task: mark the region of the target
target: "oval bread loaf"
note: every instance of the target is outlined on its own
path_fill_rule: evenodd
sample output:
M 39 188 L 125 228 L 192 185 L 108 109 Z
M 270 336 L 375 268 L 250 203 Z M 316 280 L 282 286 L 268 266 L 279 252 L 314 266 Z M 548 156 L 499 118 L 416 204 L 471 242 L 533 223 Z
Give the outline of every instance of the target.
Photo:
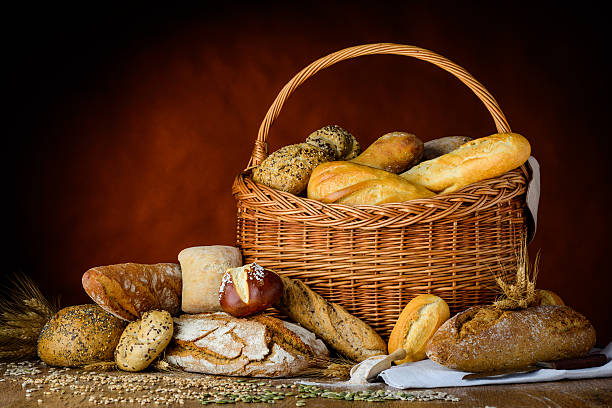
M 424 147 L 423 142 L 413 134 L 402 132 L 391 132 L 382 136 L 369 146 L 365 151 L 355 158 L 351 160 L 351 162 L 372 167 L 394 173 L 399 173 L 417 164 L 421 159 Z
M 173 330 L 173 320 L 169 313 L 165 311 L 150 311 L 143 314 L 142 319 L 130 323 L 123 332 L 114 354 L 116 364 L 121 370 L 134 372 L 142 370 L 149 366 L 154 359 L 162 353 L 172 338 Z
M 476 306 L 456 315 L 441 326 L 428 343 L 426 350 L 427 356 L 436 363 L 454 369 L 473 372 L 497 371 L 524 367 L 537 362 L 579 357 L 585 355 L 595 344 L 595 330 L 589 321 L 583 316 L 567 306 L 557 306 L 548 305 L 532 307 L 522 310 L 502 311 L 491 306 Z
M 180 311 L 182 284 L 180 265 L 172 263 L 147 264 L 126 263 L 92 268 L 82 276 L 82 286 L 94 302 L 108 312 L 124 320 L 133 321 L 139 319 L 144 312 L 151 310 L 165 310 L 172 314 L 176 314 Z
M 497 177 L 523 164 L 528 158 L 530 154 L 530 143 L 522 136 L 515 133 L 497 134 L 473 140 L 463 145 L 451 152 L 431 160 L 425 161 L 405 172 L 400 176 L 413 183 L 423 186 L 432 191 L 439 193 L 446 193 L 456 191 L 467 185 L 486 179 Z
M 388 352 L 392 353 L 399 348 L 403 348 L 407 355 L 404 359 L 394 362 L 397 364 L 422 360 L 426 358 L 425 349 L 427 343 L 436 331 L 450 316 L 449 308 L 447 304 L 444 300 L 437 296 L 429 294 L 423 294 L 415 297 L 408 303 L 401 313 L 390 335 L 388 347 Z
M 97 305 L 93 304 L 64 307 L 46 323 L 39 336 L 37 347 L 38 356 L 48 365 L 74 367 L 102 361 L 108 361 L 113 359 L 113 354 L 126 324 L 124 321 L 107 312 Z

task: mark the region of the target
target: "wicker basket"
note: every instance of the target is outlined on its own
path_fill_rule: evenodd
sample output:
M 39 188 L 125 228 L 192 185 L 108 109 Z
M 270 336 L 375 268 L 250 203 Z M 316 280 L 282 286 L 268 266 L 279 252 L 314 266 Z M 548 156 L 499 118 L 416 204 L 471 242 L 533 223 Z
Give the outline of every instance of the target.
M 260 128 L 251 159 L 246 170 L 235 179 L 233 192 L 238 204 L 237 241 L 246 262 L 256 262 L 283 275 L 301 279 L 322 296 L 343 306 L 351 313 L 363 319 L 384 336 L 388 336 L 401 310 L 411 298 L 420 293 L 431 293 L 446 299 L 453 314 L 473 305 L 490 301 L 496 296 L 494 274 L 510 275 L 526 230 L 525 195 L 529 176 L 523 166 L 499 177 L 472 184 L 459 191 L 430 198 L 376 206 L 349 206 L 337 204 L 326 204 L 279 191 L 254 183 L 250 177 L 250 170 L 266 157 L 266 139 L 270 126 L 293 90 L 317 72 L 340 61 L 364 55 L 391 54 L 410 56 L 435 64 L 458 78 L 476 94 L 491 113 L 498 132 L 510 132 L 510 128 L 496 101 L 483 86 L 462 68 L 447 59 L 427 50 L 411 46 L 392 44 L 370 44 L 345 49 L 315 61 L 297 74 L 281 91 L 268 111 Z

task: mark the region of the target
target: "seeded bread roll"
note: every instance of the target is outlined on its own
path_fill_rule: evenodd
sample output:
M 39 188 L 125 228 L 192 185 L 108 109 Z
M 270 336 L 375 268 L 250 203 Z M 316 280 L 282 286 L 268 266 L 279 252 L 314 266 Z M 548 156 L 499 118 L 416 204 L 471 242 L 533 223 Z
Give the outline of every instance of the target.
M 322 297 L 313 291 L 305 284 L 299 280 L 281 277 L 284 286 L 282 296 L 275 306 L 279 310 L 325 341 L 331 347 L 345 356 L 356 361 L 362 361 L 369 357 L 386 354 L 387 346 L 380 336 L 368 325 L 358 318 L 352 315 L 336 303 L 328 302 Z
M 306 143 L 301 143 L 292 145 L 285 146 L 274 152 L 269 156 L 257 167 L 253 171 L 253 180 L 258 183 L 263 184 L 272 188 L 294 194 L 299 194 L 305 189 L 313 169 L 320 164 L 334 159 L 334 157 L 327 151 Z
M 458 148 L 462 145 L 474 139 L 465 136 L 449 136 L 432 140 L 425 143 L 424 145 L 423 158 L 422 156 L 423 161 L 430 160 L 443 155 L 449 153 Z
M 310 332 L 302 327 L 270 316 L 258 315 L 247 318 L 236 318 L 225 313 L 220 312 L 211 314 L 183 315 L 175 319 L 175 333 L 166 353 L 166 358 L 169 363 L 176 365 L 187 371 L 218 375 L 229 375 L 259 377 L 272 377 L 296 375 L 311 365 L 314 360 L 328 356 L 328 351 L 324 344 Z
M 490 306 L 476 306 L 456 315 L 441 326 L 428 343 L 426 353 L 431 360 L 449 368 L 473 372 L 497 371 L 524 367 L 537 362 L 579 357 L 585 355 L 594 346 L 596 338 L 594 328 L 586 318 L 567 306 L 535 306 L 522 310 L 502 311 Z
M 361 148 L 358 142 L 351 133 L 337 125 L 329 125 L 331 126 L 326 126 L 312 133 L 307 138 L 305 142 L 326 151 L 333 156 L 334 160 L 349 160 L 358 156 L 361 152 Z
M 73 306 L 62 309 L 45 324 L 39 336 L 37 347 L 38 356 L 48 365 L 73 367 L 98 362 L 112 360 L 114 351 L 120 339 L 126 323 L 122 320 L 105 311 L 97 305 L 92 304 Z
M 123 332 L 114 354 L 116 364 L 121 370 L 134 372 L 142 370 L 149 366 L 154 359 L 164 350 L 170 341 L 173 333 L 173 320 L 169 313 L 165 311 L 150 311 L 143 314 L 142 319 L 130 323 Z

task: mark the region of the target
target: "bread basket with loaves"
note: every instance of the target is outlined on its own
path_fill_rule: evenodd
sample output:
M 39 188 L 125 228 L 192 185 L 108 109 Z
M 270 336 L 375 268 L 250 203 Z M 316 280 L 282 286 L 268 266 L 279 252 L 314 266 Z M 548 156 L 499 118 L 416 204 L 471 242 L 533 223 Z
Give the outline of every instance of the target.
M 409 56 L 432 63 L 455 76 L 470 88 L 490 112 L 498 133 L 511 133 L 510 127 L 498 104 L 486 89 L 466 71 L 449 60 L 433 52 L 413 46 L 393 44 L 368 44 L 344 49 L 317 60 L 302 70 L 285 85 L 269 109 L 260 127 L 251 158 L 245 170 L 235 178 L 233 193 L 237 201 L 237 243 L 243 254 L 245 263 L 256 262 L 285 276 L 300 279 L 328 300 L 339 303 L 352 314 L 364 320 L 385 337 L 389 335 L 404 305 L 417 294 L 430 293 L 447 300 L 452 315 L 476 304 L 491 302 L 496 296 L 495 276 L 511 275 L 527 229 L 526 196 L 529 174 L 525 167 L 521 166 L 500 176 L 471 184 L 455 192 L 399 203 L 351 206 L 340 204 L 327 204 L 271 188 L 253 181 L 250 174 L 267 156 L 266 138 L 273 122 L 278 116 L 286 100 L 297 87 L 319 71 L 346 59 L 375 54 L 391 54 Z

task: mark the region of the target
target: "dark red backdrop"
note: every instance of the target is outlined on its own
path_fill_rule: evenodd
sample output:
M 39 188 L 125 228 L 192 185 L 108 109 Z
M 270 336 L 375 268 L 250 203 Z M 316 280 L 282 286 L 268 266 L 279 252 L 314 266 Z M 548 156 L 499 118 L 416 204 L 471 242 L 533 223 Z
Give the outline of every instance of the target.
M 280 88 L 300 69 L 318 57 L 350 45 L 385 41 L 417 45 L 439 52 L 465 67 L 495 95 L 514 129 L 528 138 L 542 166 L 542 194 L 539 231 L 530 250 L 543 249 L 539 287 L 552 289 L 595 323 L 601 344 L 612 340 L 609 314 L 610 195 L 609 138 L 607 126 L 610 63 L 601 56 L 605 49 L 604 24 L 596 10 L 529 8 L 471 10 L 457 6 L 366 5 L 357 3 L 310 6 L 292 12 L 271 5 L 241 6 L 234 3 L 231 9 L 212 8 L 87 10 L 26 10 L 9 17 L 13 28 L 8 55 L 11 109 L 4 161 L 8 181 L 9 223 L 5 273 L 19 269 L 32 275 L 49 295 L 61 295 L 65 305 L 88 301 L 80 285 L 80 276 L 88 267 L 130 261 L 148 263 L 176 260 L 177 253 L 187 246 L 234 243 L 235 204 L 230 191 L 234 176 L 246 166 L 260 121 Z M 495 131 L 485 109 L 462 83 L 436 67 L 403 57 L 375 56 L 345 62 L 317 75 L 294 94 L 271 131 L 271 149 L 302 140 L 309 132 L 326 124 L 339 124 L 350 130 L 365 145 L 392 130 L 412 131 L 425 140 L 448 135 L 485 136 Z

